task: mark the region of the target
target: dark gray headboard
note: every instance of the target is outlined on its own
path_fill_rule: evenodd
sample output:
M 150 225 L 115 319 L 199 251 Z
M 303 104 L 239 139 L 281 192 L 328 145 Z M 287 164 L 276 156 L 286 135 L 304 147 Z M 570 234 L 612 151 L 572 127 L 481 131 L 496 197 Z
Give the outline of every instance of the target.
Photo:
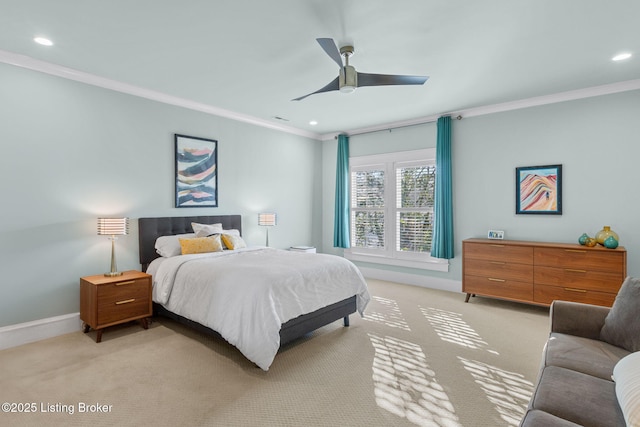
M 202 216 L 174 217 L 138 218 L 139 240 L 139 248 L 140 262 L 144 271 L 150 262 L 159 257 L 155 249 L 155 242 L 158 237 L 168 235 L 192 233 L 193 229 L 191 225 L 192 222 L 207 224 L 222 223 L 223 229 L 238 229 L 242 234 L 241 223 L 241 215 L 222 215 L 218 216 Z

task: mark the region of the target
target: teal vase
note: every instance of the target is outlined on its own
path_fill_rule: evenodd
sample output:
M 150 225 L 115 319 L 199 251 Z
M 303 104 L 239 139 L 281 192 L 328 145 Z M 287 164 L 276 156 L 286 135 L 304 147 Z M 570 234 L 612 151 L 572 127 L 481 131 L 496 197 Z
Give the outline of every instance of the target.
M 618 240 L 613 236 L 609 236 L 604 240 L 603 244 L 606 248 L 613 249 L 617 248 L 619 243 L 618 244 Z
M 579 238 L 578 240 L 579 244 L 584 245 L 586 244 L 589 238 L 590 237 L 586 234 L 588 233 L 583 233 Z

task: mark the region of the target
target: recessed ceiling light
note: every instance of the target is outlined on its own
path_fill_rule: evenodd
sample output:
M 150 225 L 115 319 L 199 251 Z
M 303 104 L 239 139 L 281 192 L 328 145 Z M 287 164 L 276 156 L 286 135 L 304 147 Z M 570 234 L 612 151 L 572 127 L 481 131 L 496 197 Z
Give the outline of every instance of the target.
M 319 123 L 315 120 L 312 120 L 308 123 L 312 126 L 314 126 L 318 124 Z
M 42 37 L 35 37 L 34 40 L 37 43 L 46 46 L 52 46 L 53 44 L 54 43 L 50 40 L 46 38 Z
M 621 53 L 616 55 L 611 59 L 614 61 L 619 61 L 627 59 L 631 57 L 633 55 L 630 53 Z
M 53 42 L 50 40 L 46 38 L 42 37 L 35 37 L 34 40 L 37 43 L 42 45 L 49 46 L 53 45 Z

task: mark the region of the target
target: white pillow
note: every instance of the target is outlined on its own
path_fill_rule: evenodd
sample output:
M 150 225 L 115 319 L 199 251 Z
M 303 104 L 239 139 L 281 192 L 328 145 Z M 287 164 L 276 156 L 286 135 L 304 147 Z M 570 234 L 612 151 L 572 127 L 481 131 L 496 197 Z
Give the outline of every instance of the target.
M 196 237 L 206 237 L 210 236 L 214 234 L 220 234 L 224 231 L 221 223 L 213 224 L 201 224 L 193 222 L 191 224 L 194 231 Z
M 237 237 L 240 237 L 240 233 L 239 230 L 235 229 L 230 229 L 228 230 L 223 230 L 222 234 L 225 234 Z
M 640 425 L 640 352 L 634 352 L 620 360 L 614 368 L 613 373 L 615 384 L 616 395 L 627 425 L 630 426 L 636 426 Z
M 159 237 L 156 239 L 155 246 L 156 251 L 160 256 L 165 257 L 170 257 L 174 256 L 181 255 L 181 246 L 178 238 L 191 238 L 195 237 L 195 233 L 187 233 L 189 234 L 184 234 L 164 236 Z

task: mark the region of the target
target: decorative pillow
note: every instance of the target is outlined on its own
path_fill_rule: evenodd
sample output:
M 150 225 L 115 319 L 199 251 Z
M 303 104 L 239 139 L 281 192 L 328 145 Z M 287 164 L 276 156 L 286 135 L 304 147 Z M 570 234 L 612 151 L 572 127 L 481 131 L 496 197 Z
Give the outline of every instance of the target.
M 627 426 L 636 426 L 640 425 L 640 352 L 635 352 L 625 357 L 618 362 L 614 368 L 613 372 L 613 376 L 615 383 L 615 389 L 618 402 L 622 410 Z
M 191 238 L 195 237 L 195 233 L 189 233 L 187 234 L 171 235 L 158 237 L 156 240 L 155 245 L 156 252 L 163 257 L 168 257 L 177 256 L 181 254 L 181 246 L 178 238 Z
M 214 234 L 220 234 L 224 231 L 221 223 L 215 224 L 201 224 L 193 222 L 191 224 L 197 238 L 198 237 L 205 237 L 210 236 Z
M 600 332 L 600 339 L 610 344 L 626 349 L 627 351 L 634 352 L 640 351 L 640 316 L 640 279 L 627 277 L 621 287 L 610 311 L 605 319 L 605 323 Z
M 213 252 L 218 252 L 223 250 L 220 238 L 220 235 L 217 234 L 212 236 L 206 237 L 184 238 L 179 239 L 182 255 Z
M 235 229 L 230 229 L 228 230 L 223 230 L 222 234 L 227 234 L 233 236 L 240 236 L 240 234 L 239 230 Z
M 246 247 L 246 243 L 239 235 L 227 234 L 225 230 L 225 234 L 222 234 L 222 240 L 227 248 L 231 250 L 238 249 Z

